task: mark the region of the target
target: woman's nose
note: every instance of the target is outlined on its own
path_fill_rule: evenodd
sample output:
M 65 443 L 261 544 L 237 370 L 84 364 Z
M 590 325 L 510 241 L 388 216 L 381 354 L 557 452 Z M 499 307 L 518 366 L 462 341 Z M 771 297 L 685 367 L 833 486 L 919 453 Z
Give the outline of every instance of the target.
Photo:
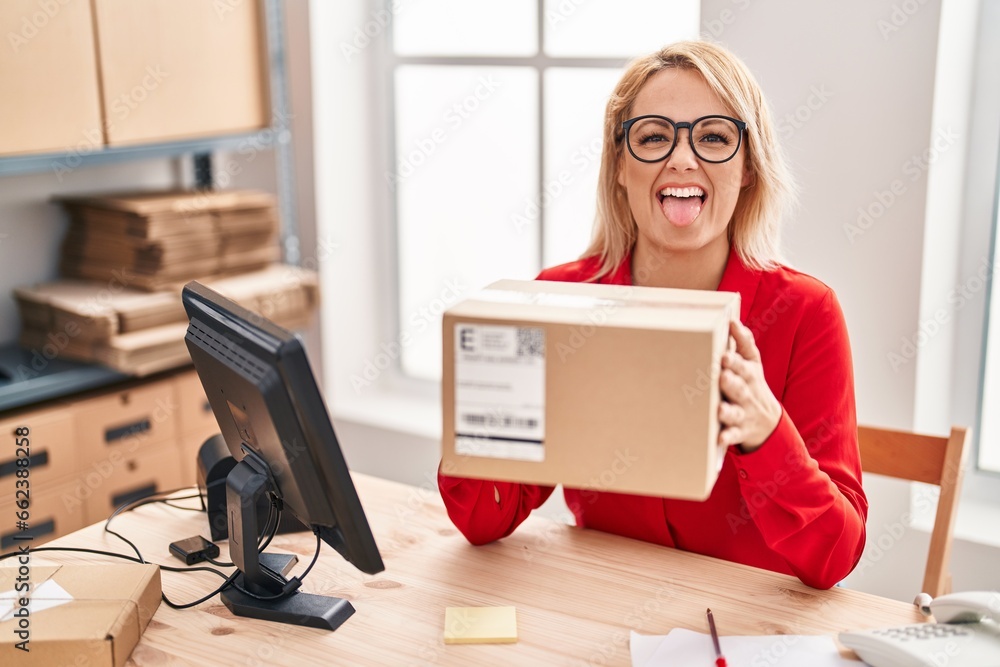
M 688 133 L 691 130 L 683 129 L 678 131 L 676 139 L 677 142 L 673 150 L 667 159 L 667 166 L 673 169 L 680 170 L 687 170 L 697 168 L 698 164 L 698 159 L 693 150 L 690 141 Z

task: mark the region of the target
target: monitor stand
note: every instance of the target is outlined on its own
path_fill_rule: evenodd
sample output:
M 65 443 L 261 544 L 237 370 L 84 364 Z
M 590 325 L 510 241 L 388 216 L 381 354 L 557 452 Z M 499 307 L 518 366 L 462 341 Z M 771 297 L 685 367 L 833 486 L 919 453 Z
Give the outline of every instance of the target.
M 235 582 L 247 591 L 261 597 L 270 597 L 282 593 L 289 581 L 285 576 L 297 560 L 295 555 L 257 553 L 258 527 L 257 502 L 266 492 L 275 490 L 267 464 L 250 451 L 247 455 L 227 476 L 227 502 L 229 514 L 230 557 L 240 572 Z M 229 586 L 221 595 L 224 604 L 234 615 L 296 625 L 335 630 L 354 613 L 355 609 L 347 600 L 295 591 L 282 598 L 260 600 Z

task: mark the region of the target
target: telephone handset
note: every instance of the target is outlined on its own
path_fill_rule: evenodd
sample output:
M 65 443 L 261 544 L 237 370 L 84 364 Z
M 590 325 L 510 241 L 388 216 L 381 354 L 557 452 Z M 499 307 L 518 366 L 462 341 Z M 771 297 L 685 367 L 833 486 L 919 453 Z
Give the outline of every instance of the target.
M 945 595 L 931 601 L 928 607 L 937 622 L 882 629 L 840 633 L 838 638 L 843 645 L 854 650 L 857 655 L 872 667 L 1000 667 L 1000 592 L 970 592 Z

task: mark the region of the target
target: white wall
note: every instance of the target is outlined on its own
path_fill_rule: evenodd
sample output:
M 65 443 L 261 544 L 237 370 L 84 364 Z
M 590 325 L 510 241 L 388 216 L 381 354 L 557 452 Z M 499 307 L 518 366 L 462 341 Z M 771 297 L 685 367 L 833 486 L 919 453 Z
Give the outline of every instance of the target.
M 968 135 L 969 69 L 978 1 L 947 2 L 943 18 L 940 0 L 849 0 L 833 3 L 702 0 L 702 33 L 736 51 L 757 75 L 779 120 L 779 130 L 801 189 L 800 206 L 784 235 L 789 262 L 834 287 L 844 308 L 853 346 L 859 421 L 903 429 L 921 428 L 944 433 L 951 421 L 972 419 L 970 414 L 949 410 L 953 393 L 967 388 L 976 365 L 951 365 L 955 322 L 975 315 L 975 305 L 954 317 L 937 335 L 909 349 L 902 342 L 913 339 L 961 275 L 959 238 L 965 202 L 960 192 Z M 339 49 L 374 16 L 364 1 L 348 2 L 335 11 L 320 0 L 313 3 L 316 113 L 339 115 L 338 123 L 317 129 L 317 142 L 334 141 L 336 157 L 318 155 L 319 226 L 336 237 L 342 252 L 323 278 L 332 291 L 382 260 L 379 233 L 371 233 L 383 212 L 365 173 L 372 171 L 367 157 L 342 163 L 362 142 L 368 124 L 382 121 L 363 108 L 385 85 L 376 66 L 381 34 L 349 61 Z M 869 550 L 848 586 L 910 601 L 920 586 L 928 541 L 926 533 L 901 524 L 911 507 L 910 484 L 872 477 L 865 480 L 871 504 Z M 356 469 L 424 486 L 431 486 L 441 447 L 431 428 L 409 432 L 406 414 L 386 429 L 371 424 L 391 417 L 338 411 L 338 430 L 350 464 Z M 343 358 L 342 349 L 366 350 L 360 358 L 371 358 L 379 342 L 377 277 L 330 296 L 339 309 L 326 313 L 327 382 L 336 397 L 351 394 L 347 371 L 358 359 Z M 1000 577 L 992 567 L 1000 558 L 1000 550 L 957 539 L 953 556 L 955 589 L 998 588 Z M 336 313 L 368 303 L 373 316 L 353 327 L 337 327 Z M 932 165 L 921 159 L 936 140 L 938 152 Z M 556 504 L 548 506 L 551 513 L 564 514 Z M 946 26 L 939 48 L 939 27 Z
M 716 37 L 743 57 L 758 77 L 779 118 L 798 117 L 781 129 L 802 192 L 801 209 L 784 237 L 791 263 L 832 285 L 841 300 L 852 341 L 859 422 L 946 434 L 951 423 L 969 423 L 970 414 L 953 415 L 951 397 L 956 383 L 974 387 L 975 377 L 953 375 L 955 313 L 952 309 L 932 334 L 928 325 L 969 267 L 959 267 L 965 196 L 964 179 L 978 2 L 912 2 L 856 0 L 836 3 L 754 3 L 741 0 L 703 0 L 703 24 L 729 10 L 732 20 Z M 864 482 L 869 496 L 868 549 L 846 585 L 909 602 L 919 590 L 929 541 L 927 533 L 906 524 L 912 508 L 910 484 L 867 476 Z M 953 568 L 955 590 L 997 588 L 1000 578 L 992 566 L 1000 557 L 1000 550 L 961 539 L 955 541 Z M 818 87 L 830 99 L 820 104 L 814 92 Z

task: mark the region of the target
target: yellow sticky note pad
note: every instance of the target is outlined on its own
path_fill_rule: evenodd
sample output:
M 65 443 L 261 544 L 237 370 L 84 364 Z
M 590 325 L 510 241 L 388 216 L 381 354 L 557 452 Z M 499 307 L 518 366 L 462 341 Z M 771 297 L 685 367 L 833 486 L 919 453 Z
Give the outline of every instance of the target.
M 516 643 L 517 639 L 517 628 L 515 606 L 505 607 L 447 607 L 445 613 L 444 644 Z

